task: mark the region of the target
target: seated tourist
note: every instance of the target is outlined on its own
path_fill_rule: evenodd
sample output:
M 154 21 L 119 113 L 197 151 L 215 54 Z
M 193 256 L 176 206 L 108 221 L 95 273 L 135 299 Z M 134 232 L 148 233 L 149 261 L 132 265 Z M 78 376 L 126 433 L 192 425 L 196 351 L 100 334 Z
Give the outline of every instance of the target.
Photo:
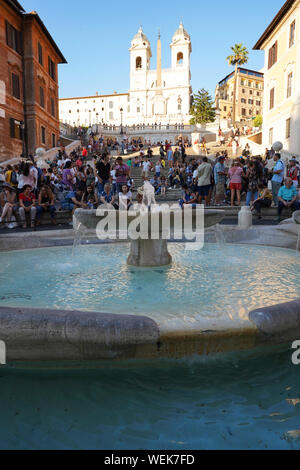
M 24 229 L 27 228 L 26 217 L 27 212 L 30 216 L 31 224 L 31 228 L 35 228 L 35 223 L 37 212 L 36 202 L 36 198 L 34 194 L 30 185 L 25 185 L 22 190 L 21 194 L 19 196 L 19 205 L 20 203 L 19 211 L 19 215 Z
M 108 182 L 104 187 L 104 190 L 101 195 L 100 199 L 100 203 L 104 205 L 109 204 L 113 205 L 116 209 L 118 207 L 116 203 L 116 199 L 111 186 Z
M 91 185 L 89 185 L 83 195 L 81 203 L 82 202 L 86 208 L 91 209 L 97 209 L 99 202 L 98 197 L 95 191 Z
M 0 218 L 0 223 L 7 221 L 7 228 L 12 229 L 16 227 L 12 222 L 12 216 L 17 214 L 17 206 L 16 204 L 17 200 L 16 191 L 9 183 L 3 183 L 3 191 L 0 195 L 0 206 L 2 209 L 2 214 Z
M 72 191 L 67 194 L 61 204 L 61 208 L 64 210 L 68 211 L 72 211 L 72 216 L 77 208 L 86 208 L 86 206 L 82 201 L 83 191 L 80 189 L 76 189 L 76 191 Z
M 54 195 L 52 191 L 49 186 L 45 185 L 43 185 L 40 192 L 38 197 L 37 216 L 37 225 L 40 225 L 42 215 L 46 212 L 50 212 L 51 220 L 52 224 L 55 225 L 56 223 L 55 217 L 56 209 L 54 199 Z
M 123 185 L 122 188 L 122 192 L 119 193 L 119 210 L 129 210 L 132 205 L 132 194 L 127 185 Z
M 183 197 L 179 202 L 180 207 L 183 209 L 184 209 L 184 207 L 188 205 L 192 205 L 193 209 L 197 207 L 197 202 L 198 196 L 197 194 L 192 192 L 191 188 L 190 188 L 186 185 L 183 186 L 184 193 Z
M 272 203 L 272 193 L 267 187 L 260 183 L 258 185 L 258 198 L 254 201 L 253 201 L 251 205 L 251 210 L 256 212 L 257 215 L 260 220 L 262 218 L 261 213 L 261 209 L 271 207 Z
M 300 202 L 296 200 L 298 197 L 297 190 L 293 184 L 293 180 L 290 178 L 286 178 L 285 183 L 285 185 L 280 188 L 278 194 L 278 221 L 280 221 L 280 217 L 283 209 L 286 207 L 291 208 L 293 212 L 297 210 L 300 210 Z

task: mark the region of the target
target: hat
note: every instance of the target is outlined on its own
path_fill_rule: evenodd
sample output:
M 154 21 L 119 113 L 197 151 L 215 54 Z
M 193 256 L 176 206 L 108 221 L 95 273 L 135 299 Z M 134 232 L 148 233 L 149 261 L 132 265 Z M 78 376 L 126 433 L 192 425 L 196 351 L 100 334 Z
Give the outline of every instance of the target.
M 7 188 L 13 190 L 16 188 L 13 188 L 10 184 L 5 182 L 3 185 L 3 188 Z

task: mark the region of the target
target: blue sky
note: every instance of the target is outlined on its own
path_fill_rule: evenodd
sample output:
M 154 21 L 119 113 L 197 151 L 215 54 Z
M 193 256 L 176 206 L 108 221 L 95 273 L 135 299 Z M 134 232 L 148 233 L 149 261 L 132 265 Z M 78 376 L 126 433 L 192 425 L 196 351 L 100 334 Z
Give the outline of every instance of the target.
M 96 91 L 103 94 L 127 92 L 129 88 L 129 49 L 131 40 L 141 24 L 151 44 L 153 56 L 150 68 L 156 68 L 156 45 L 158 30 L 161 30 L 163 53 L 163 67 L 168 68 L 171 61 L 169 43 L 182 18 L 185 28 L 191 36 L 193 51 L 191 57 L 192 84 L 194 92 L 204 87 L 213 94 L 216 84 L 232 70 L 225 59 L 230 53 L 230 46 L 241 41 L 250 50 L 250 59 L 247 67 L 258 71 L 263 65 L 263 52 L 252 51 L 252 47 L 284 3 L 284 0 L 254 0 L 242 2 L 235 0 L 220 1 L 192 0 L 154 0 L 144 3 L 140 0 L 121 1 L 83 0 L 19 0 L 26 11 L 37 11 L 69 63 L 59 67 L 60 97 L 66 97 L 94 95 Z

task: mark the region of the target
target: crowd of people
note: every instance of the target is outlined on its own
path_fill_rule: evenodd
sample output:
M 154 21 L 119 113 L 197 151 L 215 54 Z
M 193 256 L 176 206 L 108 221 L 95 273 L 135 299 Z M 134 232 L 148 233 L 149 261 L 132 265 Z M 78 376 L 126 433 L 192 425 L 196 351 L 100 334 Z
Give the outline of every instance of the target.
M 279 218 L 285 206 L 295 210 L 300 209 L 298 188 L 300 173 L 300 167 L 295 157 L 286 165 L 282 160 L 280 155 L 266 149 L 265 157 L 251 155 L 250 151 L 246 146 L 241 157 L 230 159 L 226 150 L 210 158 L 206 155 L 194 157 L 187 154 L 187 149 L 190 144 L 179 137 L 176 147 L 167 141 L 158 145 L 159 156 L 155 155 L 150 143 L 138 141 L 134 143 L 139 150 L 136 156 L 125 160 L 124 156 L 111 157 L 108 139 L 102 142 L 100 135 L 98 153 L 92 151 L 93 159 L 89 158 L 89 151 L 85 148 L 79 148 L 68 156 L 63 147 L 52 162 L 37 162 L 33 159 L 23 160 L 17 165 L 8 165 L 0 171 L 0 226 L 12 229 L 19 225 L 34 228 L 40 224 L 44 214 L 49 213 L 52 224 L 56 224 L 57 211 L 62 210 L 74 212 L 77 208 L 94 209 L 103 204 L 111 204 L 116 208 L 126 210 L 132 206 L 137 191 L 136 199 L 142 196 L 133 179 L 134 170 L 138 169 L 144 180 L 150 182 L 155 190 L 155 194 L 164 197 L 168 191 L 179 189 L 182 195 L 179 203 L 182 208 L 186 205 L 199 204 L 222 206 L 228 204 L 240 206 L 244 199 L 260 219 L 262 208 L 276 206 Z

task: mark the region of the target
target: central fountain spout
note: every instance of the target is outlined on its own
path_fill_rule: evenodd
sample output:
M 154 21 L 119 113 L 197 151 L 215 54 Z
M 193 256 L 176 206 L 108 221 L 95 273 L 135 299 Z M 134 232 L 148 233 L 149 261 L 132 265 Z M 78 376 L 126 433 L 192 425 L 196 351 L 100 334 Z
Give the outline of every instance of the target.
M 112 207 L 101 207 L 96 210 L 92 210 L 76 209 L 74 216 L 74 227 L 84 227 L 88 229 L 95 229 L 100 239 L 98 230 L 100 221 L 104 227 L 106 220 L 113 220 L 114 235 L 111 231 L 106 232 L 106 237 L 101 239 L 124 240 L 123 232 L 127 230 L 127 235 L 124 237 L 131 242 L 130 251 L 127 262 L 128 265 L 139 267 L 158 267 L 167 266 L 172 263 L 172 258 L 168 250 L 168 240 L 173 239 L 177 239 L 184 240 L 185 229 L 186 225 L 186 211 L 183 210 L 176 204 L 170 208 L 168 204 L 162 206 L 156 205 L 154 188 L 147 180 L 143 187 L 139 189 L 138 193 L 143 202 L 134 206 L 132 211 L 117 211 Z M 205 228 L 211 227 L 217 224 L 224 218 L 225 212 L 220 210 L 203 210 L 202 205 L 197 208 L 193 208 L 189 207 L 189 220 L 192 234 L 197 238 L 198 218 L 202 217 L 202 234 Z

